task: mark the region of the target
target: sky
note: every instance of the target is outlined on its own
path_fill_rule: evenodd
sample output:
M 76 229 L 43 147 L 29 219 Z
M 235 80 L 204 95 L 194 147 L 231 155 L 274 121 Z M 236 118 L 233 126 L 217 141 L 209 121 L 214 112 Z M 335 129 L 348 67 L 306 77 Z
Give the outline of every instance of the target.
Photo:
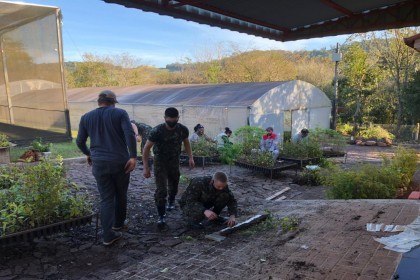
M 226 46 L 234 45 L 242 51 L 259 50 L 285 50 L 290 51 L 309 50 L 325 48 L 330 49 L 338 43 L 342 44 L 349 35 L 345 35 L 301 40 L 289 42 L 279 42 L 255 36 L 205 25 L 134 9 L 127 8 L 121 5 L 105 3 L 101 0 L 41 0 L 19 1 L 7 0 L 11 2 L 20 2 L 59 7 L 63 16 L 62 30 L 64 57 L 65 61 L 82 61 L 83 53 L 92 53 L 100 56 L 127 53 L 137 58 L 143 64 L 164 68 L 168 64 L 182 61 L 187 57 L 195 60 L 204 49 L 210 52 L 221 45 Z

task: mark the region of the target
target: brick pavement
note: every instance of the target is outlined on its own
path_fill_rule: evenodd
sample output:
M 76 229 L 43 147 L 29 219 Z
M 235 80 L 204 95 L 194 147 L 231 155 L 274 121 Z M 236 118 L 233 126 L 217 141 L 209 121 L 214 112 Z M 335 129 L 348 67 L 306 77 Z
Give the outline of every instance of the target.
M 375 233 L 366 231 L 366 223 L 372 222 L 403 225 L 412 222 L 419 213 L 419 204 L 411 201 L 380 200 L 350 201 L 290 201 L 267 202 L 267 209 L 273 212 L 276 217 L 297 216 L 302 219 L 301 226 L 302 230 L 291 239 L 285 242 L 282 234 L 274 230 L 267 232 L 260 232 L 249 236 L 242 233 L 235 233 L 220 243 L 199 238 L 184 242 L 163 253 L 141 261 L 120 271 L 110 275 L 107 279 L 391 279 L 402 254 L 384 249 L 380 243 L 374 241 L 374 237 L 387 236 L 391 233 Z M 301 248 L 305 244 L 309 249 Z
M 168 230 L 161 232 L 156 230 L 155 222 L 156 216 L 153 200 L 154 186 L 153 180 L 142 178 L 140 170 L 136 170 L 132 176 L 129 197 L 130 228 L 124 235 L 124 239 L 111 248 L 104 248 L 100 243 L 94 241 L 94 226 L 86 227 L 52 238 L 38 241 L 34 243 L 0 251 L 1 255 L 6 262 L 0 262 L 0 279 L 188 279 L 390 279 L 402 255 L 385 249 L 372 238 L 391 234 L 366 232 L 366 223 L 409 224 L 417 217 L 419 209 L 418 201 L 396 200 L 337 201 L 315 200 L 289 200 L 294 199 L 324 199 L 323 188 L 300 186 L 292 183 L 293 172 L 286 172 L 272 180 L 263 174 L 235 167 L 217 166 L 192 169 L 182 168 L 182 174 L 191 177 L 202 174 L 211 174 L 217 170 L 223 170 L 231 176 L 231 187 L 239 201 L 239 210 L 243 219 L 254 214 L 268 210 L 278 218 L 296 216 L 301 219 L 301 230 L 294 234 L 283 234 L 277 230 L 259 231 L 252 234 L 237 232 L 220 243 L 204 239 L 204 234 L 185 231 L 180 222 L 180 211 L 173 211 L 168 217 Z M 97 192 L 90 169 L 83 161 L 69 163 L 68 178 L 87 187 L 93 195 Z M 263 199 L 286 187 L 292 188 L 286 194 L 287 200 L 276 202 Z M 350 154 L 349 163 L 358 161 Z M 186 187 L 180 186 L 180 194 Z

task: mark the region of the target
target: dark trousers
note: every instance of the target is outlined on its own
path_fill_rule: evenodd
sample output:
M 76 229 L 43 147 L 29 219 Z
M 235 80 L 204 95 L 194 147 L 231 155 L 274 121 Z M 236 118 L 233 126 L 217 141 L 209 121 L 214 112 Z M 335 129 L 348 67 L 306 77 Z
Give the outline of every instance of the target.
M 158 208 L 165 207 L 167 200 L 168 194 L 170 200 L 174 200 L 176 195 L 178 192 L 179 179 L 180 175 L 179 166 L 179 159 L 167 161 L 160 161 L 155 158 L 154 163 L 154 173 L 156 185 L 155 197 L 155 203 Z
M 106 241 L 113 238 L 112 226 L 118 227 L 122 227 L 126 218 L 127 208 L 127 193 L 129 182 L 130 174 L 125 174 L 124 168 L 126 163 L 116 163 L 105 161 L 93 161 L 92 168 L 92 172 L 96 180 L 98 189 L 100 194 L 100 218 L 103 231 L 103 237 Z

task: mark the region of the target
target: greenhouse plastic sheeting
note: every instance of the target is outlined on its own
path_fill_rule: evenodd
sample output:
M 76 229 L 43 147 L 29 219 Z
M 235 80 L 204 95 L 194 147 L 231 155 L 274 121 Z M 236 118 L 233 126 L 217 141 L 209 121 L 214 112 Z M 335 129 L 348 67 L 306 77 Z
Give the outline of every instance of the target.
M 61 37 L 60 28 L 60 9 L 53 7 L 47 7 L 34 5 L 0 2 L 1 17 L 0 22 L 0 34 L 2 54 L 0 58 L 0 132 L 8 134 L 12 140 L 29 140 L 35 137 L 52 138 L 69 137 L 69 124 L 63 74 Z

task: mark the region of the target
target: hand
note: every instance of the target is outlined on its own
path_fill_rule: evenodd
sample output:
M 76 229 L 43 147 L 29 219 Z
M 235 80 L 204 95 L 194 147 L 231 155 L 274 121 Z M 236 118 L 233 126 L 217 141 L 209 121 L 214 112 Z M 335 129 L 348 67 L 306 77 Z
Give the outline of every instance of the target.
M 135 158 L 130 158 L 127 162 L 124 169 L 126 174 L 132 172 L 135 168 L 137 163 L 137 159 Z
M 192 170 L 195 166 L 195 163 L 193 157 L 190 157 L 189 160 L 189 166 Z
M 88 165 L 92 166 L 92 161 L 90 156 L 87 156 L 87 161 Z
M 207 218 L 207 219 L 212 220 L 217 219 L 218 215 L 212 211 L 210 210 L 206 210 L 205 209 L 204 214 Z
M 143 174 L 144 178 L 150 178 L 151 176 L 151 174 L 149 166 L 144 166 L 143 169 Z
M 228 226 L 231 227 L 235 226 L 236 222 L 235 216 L 233 215 L 231 215 L 228 220 L 227 223 Z

